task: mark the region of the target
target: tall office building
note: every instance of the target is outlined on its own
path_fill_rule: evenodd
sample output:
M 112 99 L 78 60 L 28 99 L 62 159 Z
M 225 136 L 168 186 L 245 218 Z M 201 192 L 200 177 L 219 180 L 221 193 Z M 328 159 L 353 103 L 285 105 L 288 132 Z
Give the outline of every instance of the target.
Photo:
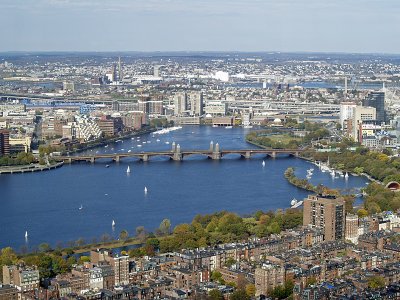
M 324 234 L 324 240 L 327 241 L 342 240 L 345 236 L 345 202 L 343 198 L 338 198 L 331 196 L 311 195 L 306 199 L 304 200 L 303 217 L 303 225 L 310 225 L 314 227 L 322 229 Z
M 385 100 L 385 93 L 383 92 L 371 92 L 363 99 L 362 104 L 364 106 L 374 107 L 376 110 L 376 121 L 380 123 L 385 122 L 386 122 Z
M 353 108 L 353 115 L 351 121 L 352 122 L 347 122 L 347 132 L 354 140 L 358 142 L 362 142 L 362 123 L 366 121 L 370 122 L 371 121 L 376 120 L 376 108 L 372 107 L 369 107 L 357 106 Z
M 179 92 L 174 95 L 174 114 L 176 115 L 180 115 L 184 113 L 187 109 L 187 96 L 186 92 Z
M 121 61 L 121 57 L 119 57 L 118 68 L 118 81 L 121 82 L 123 78 L 122 70 Z
M 202 92 L 190 92 L 188 96 L 188 100 L 190 107 L 190 114 L 192 115 L 201 116 L 203 113 L 203 96 Z
M 357 215 L 349 214 L 347 214 L 346 217 L 346 223 L 345 238 L 346 240 L 350 240 L 352 243 L 357 244 L 358 242 L 359 230 L 358 221 L 359 223 L 358 217 Z
M 10 153 L 9 133 L 9 131 L 7 130 L 0 130 L 0 156 L 9 155 Z
M 347 124 L 346 120 L 348 120 L 352 118 L 353 116 L 353 110 L 356 106 L 357 105 L 353 102 L 344 102 L 340 103 L 340 124 L 343 130 L 347 128 Z

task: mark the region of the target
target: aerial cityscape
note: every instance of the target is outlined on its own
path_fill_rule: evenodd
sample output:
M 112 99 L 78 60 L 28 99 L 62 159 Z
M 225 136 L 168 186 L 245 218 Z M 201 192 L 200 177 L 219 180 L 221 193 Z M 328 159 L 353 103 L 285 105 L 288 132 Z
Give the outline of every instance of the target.
M 400 299 L 400 46 L 394 37 L 400 33 L 398 22 L 400 3 L 390 0 L 380 2 L 335 0 L 328 4 L 317 1 L 223 0 L 198 2 L 177 0 L 163 1 L 37 0 L 16 1 L 4 0 L 0 5 L 3 12 L 0 24 L 4 29 L 0 51 L 0 300 L 67 299 L 179 299 L 230 300 L 279 299 L 312 300 Z

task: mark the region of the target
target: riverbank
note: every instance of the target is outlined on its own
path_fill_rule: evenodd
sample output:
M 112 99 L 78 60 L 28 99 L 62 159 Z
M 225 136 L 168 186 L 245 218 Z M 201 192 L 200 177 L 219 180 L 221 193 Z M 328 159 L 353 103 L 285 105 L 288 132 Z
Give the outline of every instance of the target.
M 59 168 L 59 167 L 63 166 L 64 162 L 58 162 L 60 163 L 56 163 L 48 165 L 42 165 L 36 164 L 17 166 L 12 166 L 0 167 L 0 174 L 7 174 L 24 173 L 46 171 Z
M 125 140 L 136 136 L 140 136 L 146 134 L 151 133 L 157 130 L 158 129 L 152 128 L 147 128 L 142 130 L 131 132 L 127 134 L 120 136 L 113 137 L 102 140 L 96 141 L 87 145 L 84 146 L 78 149 L 70 150 L 62 152 L 62 155 L 69 155 L 82 152 L 85 151 L 95 148 L 104 146 L 110 143 L 115 142 L 118 140 Z

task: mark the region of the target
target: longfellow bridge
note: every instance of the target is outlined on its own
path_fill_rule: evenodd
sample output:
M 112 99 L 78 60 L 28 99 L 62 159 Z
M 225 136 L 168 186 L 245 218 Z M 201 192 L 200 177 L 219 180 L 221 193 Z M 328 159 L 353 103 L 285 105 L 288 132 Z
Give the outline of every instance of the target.
M 149 161 L 151 157 L 167 157 L 172 160 L 177 161 L 181 161 L 185 157 L 196 155 L 201 155 L 214 160 L 218 160 L 227 155 L 232 154 L 239 155 L 244 158 L 249 159 L 254 155 L 266 155 L 274 158 L 280 154 L 284 154 L 298 157 L 303 150 L 301 149 L 230 149 L 232 150 L 221 149 L 218 143 L 214 146 L 211 142 L 209 150 L 181 150 L 180 145 L 175 145 L 173 142 L 171 151 L 138 152 L 116 153 L 109 153 L 90 155 L 64 156 L 54 156 L 53 159 L 67 163 L 70 163 L 84 161 L 93 163 L 98 159 L 108 159 L 117 162 L 124 158 L 137 158 L 142 161 Z

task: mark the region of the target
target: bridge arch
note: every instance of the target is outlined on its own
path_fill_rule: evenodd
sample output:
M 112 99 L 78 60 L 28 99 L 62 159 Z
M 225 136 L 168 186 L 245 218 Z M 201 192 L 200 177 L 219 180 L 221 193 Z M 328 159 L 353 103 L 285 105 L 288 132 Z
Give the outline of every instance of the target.
M 182 153 L 182 159 L 188 158 L 191 159 L 197 158 L 202 159 L 212 159 L 212 154 L 204 153 Z

